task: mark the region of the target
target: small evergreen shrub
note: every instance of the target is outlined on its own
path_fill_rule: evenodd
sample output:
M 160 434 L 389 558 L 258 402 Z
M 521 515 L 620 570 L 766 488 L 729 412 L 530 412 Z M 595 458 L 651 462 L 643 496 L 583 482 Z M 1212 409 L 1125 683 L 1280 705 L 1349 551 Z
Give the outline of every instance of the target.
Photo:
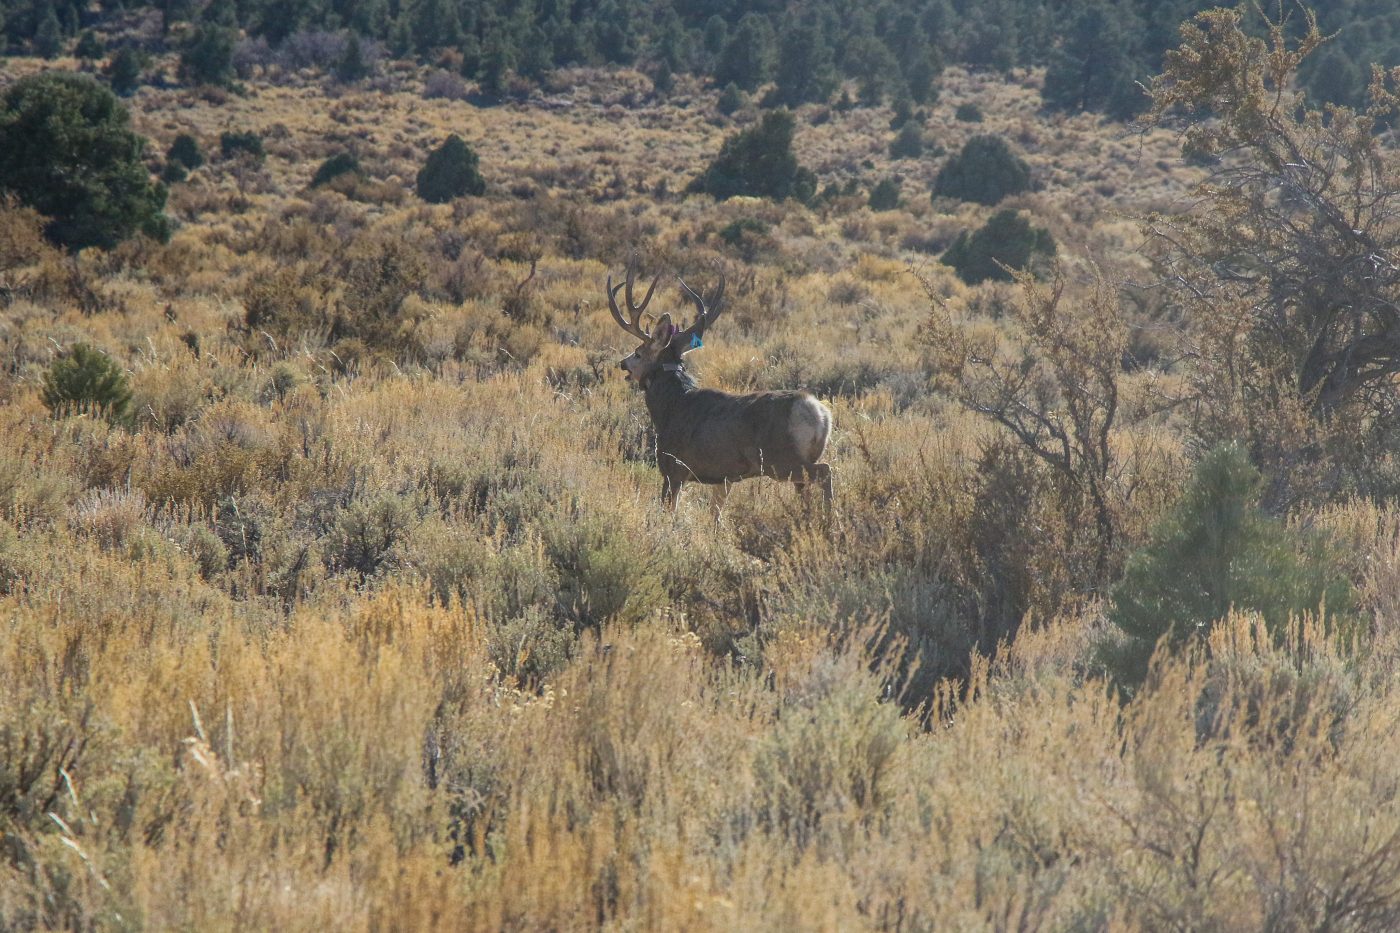
M 140 85 L 144 66 L 141 54 L 130 46 L 122 46 L 114 54 L 104 70 L 112 91 L 121 96 L 130 96 Z
M 83 31 L 79 36 L 73 51 L 74 56 L 85 61 L 90 61 L 101 58 L 105 51 L 101 41 L 91 29 Z
M 357 159 L 351 152 L 341 152 L 329 157 L 319 166 L 310 183 L 310 187 L 314 188 L 322 186 L 341 176 L 348 174 L 359 174 L 360 166 Z
M 905 92 L 896 98 L 892 107 L 892 117 L 890 123 L 890 129 L 898 131 L 915 117 L 914 100 Z
M 890 157 L 896 159 L 917 158 L 923 154 L 924 148 L 924 142 L 922 128 L 915 120 L 905 121 L 889 148 Z
M 1145 681 L 1152 652 L 1163 638 L 1174 649 L 1206 631 L 1232 609 L 1258 612 L 1275 636 L 1282 632 L 1290 616 L 1316 611 L 1324 602 L 1329 616 L 1345 618 L 1353 603 L 1350 584 L 1323 540 L 1289 529 L 1282 521 L 1266 514 L 1259 505 L 1262 477 L 1239 446 L 1226 445 L 1204 456 L 1181 500 L 1153 530 L 1147 544 L 1129 558 L 1122 581 L 1114 589 L 1110 618 L 1121 634 L 1118 642 L 1104 645 L 1100 655 L 1119 684 L 1130 689 Z
M 257 133 L 250 131 L 244 131 L 236 132 L 228 131 L 221 134 L 220 139 L 220 150 L 224 159 L 233 159 L 241 156 L 245 156 L 260 164 L 265 158 L 265 152 L 262 139 Z
M 955 113 L 955 117 L 959 122 L 979 123 L 983 122 L 984 116 L 982 111 L 976 103 L 972 102 L 965 102 L 957 107 Z
M 718 231 L 719 238 L 747 262 L 754 262 L 766 253 L 770 253 L 777 248 L 777 243 L 773 237 L 768 223 L 756 217 L 742 217 L 728 224 Z
M 735 83 L 729 82 L 719 96 L 716 106 L 719 113 L 728 116 L 742 108 L 745 102 L 745 96 Z
M 478 155 L 456 134 L 448 137 L 440 147 L 432 151 L 416 178 L 416 187 L 419 197 L 431 203 L 446 203 L 465 195 L 481 196 L 485 191 L 485 182 L 479 171 Z
M 1004 140 L 997 136 L 984 134 L 971 138 L 959 153 L 949 158 L 937 175 L 933 190 L 933 197 L 949 197 L 993 206 L 1007 196 L 1029 190 L 1031 185 L 1029 166 L 1012 152 Z
M 93 410 L 114 421 L 124 420 L 128 416 L 132 395 L 125 372 L 119 365 L 103 352 L 86 344 L 78 343 L 51 364 L 43 377 L 42 400 L 53 416 L 59 417 L 85 410 Z
M 871 191 L 869 201 L 869 208 L 874 211 L 886 211 L 895 209 L 899 206 L 901 183 L 898 177 L 887 177 L 880 180 Z
M 720 201 L 735 196 L 767 197 L 776 200 L 792 198 L 805 203 L 811 200 L 816 190 L 816 175 L 799 165 L 792 151 L 792 140 L 795 122 L 792 114 L 784 109 L 765 113 L 759 124 L 728 137 L 724 142 L 718 155 L 704 173 L 692 182 L 687 191 L 710 194 Z
M 1010 281 L 1013 277 L 1004 266 L 1017 270 L 1029 268 L 1038 256 L 1053 256 L 1056 251 L 1055 243 L 1047 230 L 1033 227 L 1019 212 L 1003 210 L 994 215 L 983 227 L 973 233 L 963 230 L 941 259 L 942 264 L 951 266 L 965 283 L 974 284 L 989 280 Z
M 166 185 L 179 183 L 185 181 L 188 176 L 188 170 L 181 162 L 175 161 L 167 161 L 164 166 L 161 173 L 161 179 Z
M 62 27 L 50 3 L 45 13 L 39 21 L 33 37 L 33 50 L 35 55 L 47 59 L 56 58 L 63 51 L 63 38 Z
M 191 170 L 201 167 L 205 163 L 205 158 L 195 138 L 191 135 L 182 133 L 177 136 L 167 151 L 166 160 L 171 163 L 178 163 Z

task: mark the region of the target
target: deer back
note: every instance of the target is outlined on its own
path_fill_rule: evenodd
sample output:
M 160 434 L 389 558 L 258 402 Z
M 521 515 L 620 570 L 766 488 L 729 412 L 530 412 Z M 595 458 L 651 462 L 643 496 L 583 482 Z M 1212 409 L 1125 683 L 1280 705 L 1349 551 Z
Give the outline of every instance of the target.
M 656 431 L 658 456 L 662 470 L 676 469 L 682 479 L 713 483 L 762 475 L 786 478 L 796 476 L 822 456 L 829 428 L 829 412 L 805 391 L 775 391 L 738 395 L 711 389 L 683 389 L 668 393 L 664 384 L 648 390 L 648 404 Z

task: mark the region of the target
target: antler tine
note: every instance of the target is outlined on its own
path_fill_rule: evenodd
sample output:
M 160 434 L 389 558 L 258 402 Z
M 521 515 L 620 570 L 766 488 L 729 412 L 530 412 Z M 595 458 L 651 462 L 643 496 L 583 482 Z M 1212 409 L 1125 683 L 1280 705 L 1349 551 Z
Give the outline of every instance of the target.
M 713 307 L 707 307 L 702 297 L 696 292 L 681 278 L 677 276 L 679 282 L 683 290 L 695 304 L 697 308 L 697 316 L 695 320 L 687 330 L 700 334 L 719 317 L 723 309 L 722 302 L 725 285 L 725 277 L 721 270 L 720 275 L 720 281 L 712 301 Z
M 633 271 L 629 266 L 626 295 L 629 307 L 635 318 L 639 320 L 641 314 L 648 305 L 660 280 L 660 274 L 655 278 L 648 289 L 640 305 L 636 304 L 633 297 Z
M 640 328 L 640 312 L 630 322 L 624 317 L 616 301 L 617 294 L 625 287 L 623 282 L 614 287 L 609 274 L 607 282 L 607 286 L 610 310 L 617 324 L 626 332 L 644 341 L 649 340 L 649 335 Z

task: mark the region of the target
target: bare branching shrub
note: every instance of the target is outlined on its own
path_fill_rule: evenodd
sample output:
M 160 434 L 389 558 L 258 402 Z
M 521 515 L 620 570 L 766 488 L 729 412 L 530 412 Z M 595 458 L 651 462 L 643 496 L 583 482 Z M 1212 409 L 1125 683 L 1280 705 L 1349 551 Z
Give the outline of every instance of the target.
M 1112 439 L 1121 413 L 1120 388 L 1127 327 L 1114 288 L 1098 273 L 1084 295 L 1066 296 L 1069 285 L 1063 267 L 1057 266 L 1048 282 L 1039 282 L 1027 272 L 1018 275 L 1023 300 L 1016 306 L 1012 334 L 954 322 L 949 307 L 929 291 L 936 304 L 927 337 L 938 384 L 967 408 L 991 419 L 1050 471 L 1060 489 L 1061 508 L 1075 538 L 1093 555 L 1083 584 L 1090 587 L 1110 579 L 1119 542 L 1120 513 L 1131 488 L 1132 467 L 1120 462 Z
M 423 85 L 423 97 L 430 100 L 437 99 L 460 101 L 467 99 L 469 90 L 464 80 L 457 74 L 443 70 L 437 70 L 428 76 Z
M 1246 31 L 1240 10 L 1204 13 L 1182 27 L 1183 45 L 1166 56 L 1164 74 L 1153 82 L 1151 119 L 1162 124 L 1184 124 L 1184 152 L 1215 164 L 1188 211 L 1149 219 L 1167 284 L 1187 313 L 1187 341 L 1200 416 L 1197 427 L 1208 443 L 1244 437 L 1277 486 L 1275 502 L 1345 489 L 1345 472 L 1364 478 L 1375 456 L 1351 452 L 1390 444 L 1387 429 L 1397 407 L 1394 376 L 1400 369 L 1396 300 L 1400 293 L 1400 225 L 1400 168 L 1375 131 L 1400 108 L 1395 89 L 1400 73 L 1375 72 L 1369 106 L 1361 112 L 1335 105 L 1311 110 L 1294 81 L 1298 65 L 1325 40 L 1309 12 L 1300 34 L 1282 22 L 1266 22 L 1262 37 Z

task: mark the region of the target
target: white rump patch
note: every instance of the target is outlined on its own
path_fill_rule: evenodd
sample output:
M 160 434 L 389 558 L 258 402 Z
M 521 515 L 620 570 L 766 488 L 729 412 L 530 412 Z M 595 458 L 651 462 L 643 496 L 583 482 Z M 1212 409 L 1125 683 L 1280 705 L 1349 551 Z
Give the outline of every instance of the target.
M 830 431 L 831 413 L 825 405 L 813 398 L 808 397 L 795 404 L 792 410 L 790 424 L 791 435 L 795 448 L 809 464 L 818 462 L 823 455 Z

